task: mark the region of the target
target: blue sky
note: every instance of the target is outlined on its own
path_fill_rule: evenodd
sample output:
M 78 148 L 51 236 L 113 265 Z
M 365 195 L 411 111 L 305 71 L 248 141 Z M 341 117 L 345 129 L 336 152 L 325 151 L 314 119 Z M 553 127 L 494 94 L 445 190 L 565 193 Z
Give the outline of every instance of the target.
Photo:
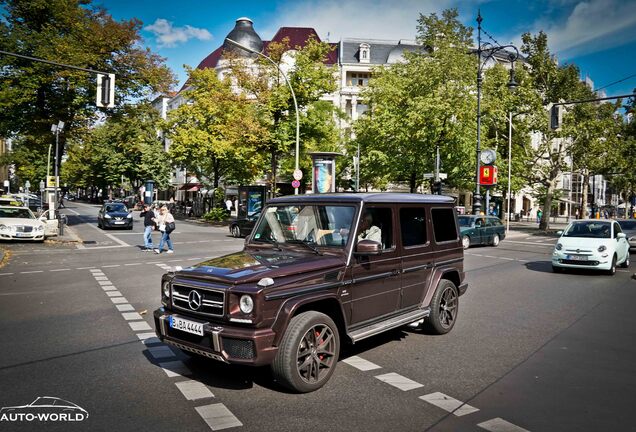
M 479 8 L 483 18 L 482 26 L 501 44 L 514 43 L 520 48 L 520 35 L 525 32 L 537 33 L 540 29 L 547 33 L 551 51 L 556 54 L 561 63 L 574 63 L 578 65 L 583 76 L 588 75 L 598 88 L 632 75 L 634 76 L 605 90 L 608 96 L 631 93 L 636 86 L 636 0 L 509 0 L 323 0 L 232 1 L 194 0 L 165 1 L 161 0 L 94 0 L 96 4 L 102 5 L 117 19 L 139 18 L 143 23 L 142 35 L 147 46 L 167 59 L 167 63 L 177 75 L 181 84 L 186 79 L 183 64 L 195 66 L 207 55 L 219 46 L 238 18 L 246 16 L 253 20 L 255 29 L 264 40 L 269 40 L 280 26 L 314 27 L 321 38 L 334 42 L 347 37 L 378 39 L 415 39 L 416 21 L 420 13 L 425 15 L 451 7 L 458 8 L 462 22 L 477 29 L 475 19 Z

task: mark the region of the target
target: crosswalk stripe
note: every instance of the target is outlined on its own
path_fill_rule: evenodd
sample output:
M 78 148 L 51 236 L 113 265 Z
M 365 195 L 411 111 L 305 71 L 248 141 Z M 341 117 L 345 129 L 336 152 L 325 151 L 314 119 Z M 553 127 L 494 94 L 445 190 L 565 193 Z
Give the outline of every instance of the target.
M 440 392 L 436 392 L 430 394 L 418 397 L 423 400 L 457 416 L 461 416 L 473 413 L 480 410 L 451 397 Z
M 192 380 L 188 380 L 175 383 L 175 384 L 187 400 L 194 400 L 208 398 L 213 398 L 214 396 L 207 386 L 197 381 Z
M 191 375 L 192 373 L 190 369 L 181 361 L 177 360 L 178 361 L 163 362 L 158 364 L 169 377 L 182 376 Z
M 500 418 L 495 418 L 478 424 L 477 426 L 488 431 L 493 432 L 530 432 L 525 429 L 515 425 Z
M 152 330 L 152 328 L 144 321 L 133 321 L 128 323 L 132 330 L 135 331 Z
M 374 376 L 378 379 L 399 389 L 404 391 L 408 391 L 417 388 L 423 387 L 423 385 L 407 378 L 396 373 L 388 373 L 382 375 Z
M 243 425 L 232 413 L 225 405 L 221 403 L 207 405 L 194 408 L 201 416 L 211 429 L 215 431 L 234 427 L 243 426 Z
M 382 368 L 379 366 L 358 356 L 352 356 L 342 361 L 362 371 L 372 370 Z

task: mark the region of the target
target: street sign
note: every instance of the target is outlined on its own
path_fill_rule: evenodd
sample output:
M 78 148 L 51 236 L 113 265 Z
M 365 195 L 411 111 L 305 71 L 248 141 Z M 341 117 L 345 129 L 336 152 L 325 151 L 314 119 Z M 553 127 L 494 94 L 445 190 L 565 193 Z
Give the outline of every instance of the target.
M 293 178 L 298 181 L 302 179 L 303 175 L 302 171 L 299 169 L 295 169 L 293 173 Z
M 295 188 L 299 188 L 300 184 L 300 181 L 299 180 L 296 180 L 292 181 L 292 186 Z
M 479 181 L 480 185 L 487 186 L 497 185 L 497 176 L 498 170 L 496 166 L 486 166 L 482 165 L 480 168 L 480 172 Z
M 54 176 L 47 176 L 47 183 L 46 187 L 52 188 L 56 187 L 56 177 Z
M 96 106 L 104 108 L 113 108 L 115 105 L 114 101 L 115 81 L 115 74 L 97 74 Z

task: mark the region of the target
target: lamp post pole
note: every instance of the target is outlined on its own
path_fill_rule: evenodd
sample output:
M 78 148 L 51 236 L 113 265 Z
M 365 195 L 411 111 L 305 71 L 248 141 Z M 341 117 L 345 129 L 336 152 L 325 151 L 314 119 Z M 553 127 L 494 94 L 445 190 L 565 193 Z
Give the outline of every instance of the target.
M 252 49 L 240 43 L 228 38 L 225 40 L 233 45 L 246 51 L 260 56 L 264 58 L 274 65 L 283 77 L 289 88 L 291 93 L 294 105 L 296 117 L 296 132 L 295 155 L 295 171 L 299 170 L 299 123 L 299 113 L 297 101 L 293 88 L 287 76 L 276 62 L 266 55 L 258 51 Z M 294 188 L 297 196 L 299 188 Z
M 477 18 L 478 28 L 478 41 L 477 54 L 478 58 L 477 81 L 477 133 L 476 156 L 475 191 L 473 197 L 473 214 L 480 215 L 482 206 L 481 200 L 479 175 L 480 171 L 481 145 L 481 93 L 483 77 L 482 76 L 482 71 L 489 59 L 492 59 L 497 52 L 504 51 L 509 48 L 515 52 L 508 52 L 508 60 L 511 64 L 510 79 L 507 85 L 509 89 L 513 90 L 517 85 L 514 79 L 514 62 L 519 58 L 519 51 L 514 45 L 494 46 L 487 42 L 482 45 L 481 38 L 481 24 L 483 20 L 479 11 Z M 486 55 L 482 63 L 482 55 Z
M 508 174 L 507 197 L 507 205 L 506 228 L 506 234 L 509 230 L 510 220 L 510 215 L 511 211 L 510 207 L 511 201 L 511 159 L 512 137 L 512 113 L 510 110 L 509 115 L 509 121 L 508 144 Z

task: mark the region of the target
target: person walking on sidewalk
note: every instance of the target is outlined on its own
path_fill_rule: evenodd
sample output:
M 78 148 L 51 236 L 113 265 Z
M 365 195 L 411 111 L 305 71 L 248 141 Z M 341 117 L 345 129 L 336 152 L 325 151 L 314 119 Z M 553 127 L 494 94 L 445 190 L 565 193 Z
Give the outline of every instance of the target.
M 172 253 L 174 252 L 172 243 L 170 238 L 170 234 L 174 229 L 175 225 L 175 221 L 173 215 L 169 211 L 167 206 L 163 205 L 160 210 L 159 216 L 154 220 L 157 224 L 162 235 L 158 248 L 153 250 L 156 254 L 160 254 L 162 252 L 164 243 L 166 243 L 168 247 L 167 253 Z
M 152 241 L 152 233 L 155 228 L 155 224 L 154 219 L 155 216 L 149 204 L 144 204 L 142 212 L 140 214 L 141 217 L 144 217 L 144 251 L 151 251 L 154 247 Z

